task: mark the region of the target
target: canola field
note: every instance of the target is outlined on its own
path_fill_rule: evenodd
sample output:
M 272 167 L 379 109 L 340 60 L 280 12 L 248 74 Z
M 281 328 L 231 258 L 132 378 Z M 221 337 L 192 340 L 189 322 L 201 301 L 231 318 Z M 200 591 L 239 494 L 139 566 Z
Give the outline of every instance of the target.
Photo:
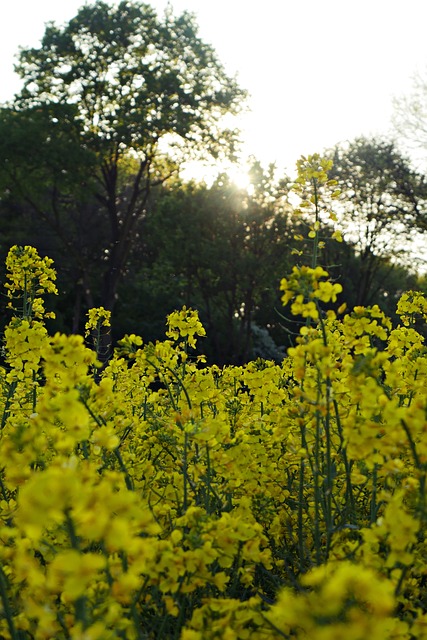
M 293 346 L 281 365 L 260 359 L 242 367 L 206 366 L 194 349 L 205 333 L 196 311 L 184 308 L 168 316 L 164 341 L 145 345 L 141 336 L 125 335 L 104 367 L 99 361 L 103 335 L 109 329 L 109 313 L 101 308 L 89 311 L 86 336 L 47 334 L 45 297 L 56 292 L 52 260 L 40 257 L 34 248 L 14 246 L 8 254 L 6 290 L 12 317 L 4 332 L 1 375 L 0 490 L 0 639 L 142 640 L 341 640 L 427 640 L 426 474 L 427 470 L 427 351 L 420 330 L 427 320 L 427 300 L 418 292 L 405 292 L 398 305 L 400 323 L 395 327 L 379 308 L 334 309 L 341 289 L 320 266 L 296 267 L 280 284 L 286 312 L 305 319 Z

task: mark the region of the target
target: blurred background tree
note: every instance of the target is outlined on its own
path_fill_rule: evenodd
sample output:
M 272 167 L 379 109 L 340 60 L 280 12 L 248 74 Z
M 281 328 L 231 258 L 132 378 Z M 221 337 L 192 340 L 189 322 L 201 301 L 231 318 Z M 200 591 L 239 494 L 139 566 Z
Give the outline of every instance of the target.
M 395 97 L 393 101 L 393 122 L 394 130 L 397 140 L 404 150 L 412 152 L 413 156 L 418 159 L 420 166 L 426 169 L 427 141 L 427 68 L 423 73 L 419 71 L 414 74 L 412 78 L 412 91 L 408 94 Z
M 184 158 L 232 156 L 237 140 L 237 132 L 224 127 L 224 114 L 237 114 L 246 96 L 235 80 L 226 74 L 213 49 L 199 38 L 194 18 L 186 12 L 176 18 L 169 8 L 161 19 L 149 5 L 124 0 L 114 7 L 101 0 L 83 7 L 63 29 L 48 23 L 40 48 L 21 50 L 17 70 L 24 82 L 23 88 L 12 104 L 0 111 L 0 185 L 8 206 L 10 193 L 16 209 L 34 215 L 53 233 L 62 252 L 72 256 L 75 277 L 87 306 L 100 305 L 113 311 L 117 298 L 119 284 L 128 267 L 129 255 L 139 236 L 151 188 L 169 179 Z M 80 301 L 75 302 L 76 315 Z
M 222 364 L 227 362 L 240 363 L 247 361 L 251 354 L 254 343 L 253 326 L 259 324 L 274 332 L 279 319 L 273 308 L 280 307 L 279 288 L 280 276 L 290 268 L 290 249 L 293 227 L 286 195 L 286 181 L 275 183 L 271 174 L 264 172 L 258 163 L 254 162 L 251 194 L 234 186 L 226 175 L 220 175 L 211 186 L 194 182 L 173 184 L 160 190 L 155 205 L 147 219 L 144 243 L 139 256 L 135 256 L 136 263 L 145 267 L 134 272 L 134 277 L 128 281 L 127 295 L 117 311 L 130 319 L 135 312 L 139 317 L 145 316 L 143 334 L 153 338 L 164 323 L 165 314 L 184 304 L 198 309 L 208 334 L 202 346 L 210 360 Z M 143 314 L 148 305 L 151 314 Z
M 354 305 L 369 305 L 377 301 L 378 294 L 391 279 L 393 270 L 401 271 L 403 266 L 413 270 L 417 256 L 416 242 L 425 226 L 427 186 L 422 175 L 413 169 L 408 159 L 398 151 L 394 143 L 384 140 L 359 138 L 344 146 L 337 146 L 330 154 L 333 161 L 330 177 L 336 180 L 341 193 L 340 200 L 333 206 L 338 218 L 338 225 L 348 243 L 352 245 L 359 264 L 357 271 L 353 273 L 353 279 L 357 279 L 354 295 Z M 344 274 L 349 269 L 343 269 Z

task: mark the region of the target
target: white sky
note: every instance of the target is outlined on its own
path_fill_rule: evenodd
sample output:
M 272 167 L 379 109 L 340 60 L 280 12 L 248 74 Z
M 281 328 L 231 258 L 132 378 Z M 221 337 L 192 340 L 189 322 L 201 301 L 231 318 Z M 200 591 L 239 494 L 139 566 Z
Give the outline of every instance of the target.
M 275 162 L 281 167 L 292 168 L 299 155 L 315 152 L 360 135 L 386 134 L 389 129 L 393 95 L 409 93 L 413 72 L 427 68 L 427 0 L 300 0 L 170 0 L 177 14 L 188 9 L 196 14 L 202 38 L 213 45 L 229 74 L 237 73 L 240 84 L 250 92 L 251 113 L 242 119 L 245 156 L 252 154 L 264 163 Z M 0 23 L 0 101 L 7 101 L 19 88 L 19 80 L 13 71 L 14 57 L 20 46 L 37 46 L 44 31 L 44 24 L 51 20 L 63 24 L 75 15 L 84 0 L 15 0 L 6 4 Z M 161 12 L 168 0 L 151 0 L 150 4 Z

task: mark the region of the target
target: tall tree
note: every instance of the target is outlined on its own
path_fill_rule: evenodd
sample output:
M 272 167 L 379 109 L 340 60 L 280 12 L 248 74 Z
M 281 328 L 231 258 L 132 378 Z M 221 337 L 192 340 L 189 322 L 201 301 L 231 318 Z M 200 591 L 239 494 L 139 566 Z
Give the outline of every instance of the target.
M 329 178 L 337 180 L 337 185 L 341 192 L 341 197 L 338 204 L 334 205 L 339 217 L 339 223 L 346 239 L 353 244 L 360 259 L 360 267 L 356 299 L 356 304 L 368 304 L 371 298 L 370 293 L 380 267 L 384 277 L 387 277 L 387 264 L 390 272 L 398 261 L 405 263 L 414 262 L 413 243 L 419 230 L 424 227 L 426 211 L 426 187 L 423 176 L 413 170 L 408 160 L 400 153 L 392 142 L 372 139 L 359 138 L 348 145 L 336 147 L 332 154 L 334 164 Z
M 17 70 L 24 81 L 23 89 L 10 108 L 5 108 L 0 115 L 4 132 L 14 119 L 24 124 L 42 112 L 49 126 L 40 126 L 34 135 L 42 137 L 36 149 L 23 160 L 7 143 L 7 137 L 0 136 L 0 151 L 3 188 L 20 194 L 63 238 L 63 246 L 68 250 L 72 238 L 67 227 L 70 210 L 77 216 L 82 210 L 82 188 L 86 193 L 84 210 L 87 217 L 95 216 L 99 231 L 98 244 L 102 270 L 102 288 L 98 303 L 112 310 L 117 297 L 118 287 L 145 211 L 151 187 L 167 178 L 175 168 L 180 150 L 185 149 L 186 160 L 191 153 L 215 156 L 232 154 L 238 135 L 223 126 L 223 115 L 238 112 L 245 94 L 225 72 L 213 49 L 199 38 L 193 15 L 185 13 L 177 17 L 168 9 L 161 19 L 149 5 L 125 0 L 114 6 L 100 0 L 84 6 L 68 24 L 61 28 L 51 23 L 47 26 L 40 47 L 21 51 Z M 26 180 L 29 175 L 46 166 L 51 169 L 41 177 L 44 198 L 34 199 L 35 182 Z M 56 182 L 51 180 L 53 167 L 48 163 L 52 140 L 55 147 L 63 146 L 64 154 L 56 153 Z M 70 167 L 70 148 L 74 158 L 80 156 L 80 167 Z M 72 117 L 62 118 L 63 109 Z M 75 245 L 73 251 L 81 255 L 79 247 Z M 85 294 L 91 294 L 90 287 L 85 286 Z
M 417 72 L 412 79 L 412 88 L 409 94 L 395 97 L 393 101 L 393 125 L 399 142 L 404 149 L 410 151 L 412 156 L 422 161 L 422 165 L 426 168 L 427 138 L 427 78 L 426 73 Z

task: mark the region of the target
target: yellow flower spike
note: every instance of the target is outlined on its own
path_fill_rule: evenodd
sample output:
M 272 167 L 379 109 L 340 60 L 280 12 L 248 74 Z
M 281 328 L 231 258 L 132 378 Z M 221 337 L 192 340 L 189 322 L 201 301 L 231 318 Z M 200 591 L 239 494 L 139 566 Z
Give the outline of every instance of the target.
M 99 447 L 99 455 L 103 449 L 107 451 L 112 451 L 118 447 L 121 441 L 111 425 L 105 425 L 94 430 L 90 438 L 90 440 L 94 445 Z
M 143 345 L 143 341 L 141 337 L 134 334 L 126 335 L 121 339 L 117 342 L 116 355 L 126 356 L 133 359 L 140 353 L 140 349 Z
M 122 604 L 130 605 L 135 594 L 141 586 L 141 579 L 139 576 L 128 573 L 123 573 L 117 577 L 112 585 L 111 589 L 114 600 Z
M 322 267 L 318 266 L 314 268 L 315 269 L 305 266 L 301 267 L 294 267 L 290 277 L 281 279 L 280 289 L 283 293 L 282 298 L 282 302 L 285 306 L 292 301 L 291 312 L 294 315 L 301 315 L 306 318 L 311 318 L 315 320 L 319 319 L 319 313 L 316 301 L 317 300 L 327 303 L 336 301 L 338 294 L 342 292 L 342 286 L 338 283 L 333 283 L 326 279 L 330 276 Z
M 335 230 L 330 237 L 340 243 L 344 242 L 343 241 L 343 239 L 341 231 L 337 230 Z
M 332 161 L 321 157 L 319 154 L 315 153 L 306 157 L 302 156 L 296 163 L 297 167 L 298 176 L 296 180 L 297 185 L 316 180 L 322 183 L 326 183 L 328 180 L 328 171 L 330 171 L 333 165 Z
M 52 592 L 56 593 L 60 593 L 68 600 L 74 601 L 84 595 L 90 583 L 98 578 L 99 574 L 106 566 L 106 559 L 101 555 L 89 552 L 83 553 L 73 549 L 69 549 L 58 553 L 50 564 L 46 577 L 47 588 Z
M 191 309 L 187 309 L 185 305 L 180 311 L 176 311 L 168 315 L 167 320 L 168 328 L 166 332 L 166 335 L 176 341 L 185 338 L 189 346 L 195 348 L 196 344 L 196 336 L 202 337 L 206 335 L 206 332 L 201 323 L 198 316 L 198 312 Z
M 37 320 L 30 320 L 14 318 L 5 329 L 4 336 L 5 343 L 6 361 L 10 369 L 6 376 L 7 382 L 12 382 L 17 379 L 36 381 L 36 375 L 39 371 L 41 367 L 41 360 L 43 356 L 43 351 L 48 341 L 47 331 L 43 324 Z
M 47 317 L 54 317 L 53 313 L 46 314 L 43 301 L 40 296 L 47 293 L 58 294 L 55 283 L 56 273 L 52 267 L 53 261 L 49 258 L 40 258 L 36 249 L 30 246 L 22 247 L 15 245 L 9 251 L 6 259 L 7 279 L 5 286 L 10 301 L 8 306 L 18 312 L 21 317 L 27 319 L 35 318 L 40 319 Z M 20 302 L 13 303 L 13 299 Z
M 402 321 L 405 326 L 414 325 L 417 319 L 422 319 L 425 323 L 427 320 L 427 300 L 421 292 L 417 291 L 409 291 L 404 293 L 403 293 L 398 303 L 396 312 L 400 316 Z
M 93 308 L 88 311 L 88 320 L 85 325 L 85 337 L 88 337 L 90 335 L 91 331 L 96 330 L 102 327 L 111 327 L 111 311 L 104 309 L 104 307 L 96 307 L 98 308 Z

